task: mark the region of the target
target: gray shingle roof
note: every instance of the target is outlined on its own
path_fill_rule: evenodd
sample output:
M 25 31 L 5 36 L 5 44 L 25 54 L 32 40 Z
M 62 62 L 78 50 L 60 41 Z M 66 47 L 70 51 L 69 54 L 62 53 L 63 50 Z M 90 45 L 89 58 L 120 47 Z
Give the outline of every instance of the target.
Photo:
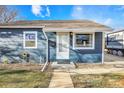
M 45 26 L 46 29 L 51 28 L 59 28 L 63 29 L 61 28 L 66 29 L 77 29 L 81 28 L 79 29 L 88 28 L 98 28 L 102 29 L 113 30 L 111 28 L 105 25 L 97 23 L 92 21 L 86 20 L 33 20 L 31 21 L 18 21 L 6 24 L 0 24 L 1 28 L 3 26 Z

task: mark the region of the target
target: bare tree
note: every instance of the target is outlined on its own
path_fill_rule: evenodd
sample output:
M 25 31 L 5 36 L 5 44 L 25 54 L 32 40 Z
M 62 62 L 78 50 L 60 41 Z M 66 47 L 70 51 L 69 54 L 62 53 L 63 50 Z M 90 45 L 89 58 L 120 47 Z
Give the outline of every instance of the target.
M 7 6 L 1 5 L 0 8 L 0 23 L 8 23 L 16 20 L 18 16 L 18 11 L 15 9 L 11 9 L 11 8 Z

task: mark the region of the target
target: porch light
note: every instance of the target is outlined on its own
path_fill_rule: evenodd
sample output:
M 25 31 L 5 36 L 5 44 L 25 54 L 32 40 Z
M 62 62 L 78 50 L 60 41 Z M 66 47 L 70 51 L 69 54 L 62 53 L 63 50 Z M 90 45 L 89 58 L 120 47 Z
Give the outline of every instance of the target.
M 73 35 L 73 32 L 71 32 L 70 35 Z

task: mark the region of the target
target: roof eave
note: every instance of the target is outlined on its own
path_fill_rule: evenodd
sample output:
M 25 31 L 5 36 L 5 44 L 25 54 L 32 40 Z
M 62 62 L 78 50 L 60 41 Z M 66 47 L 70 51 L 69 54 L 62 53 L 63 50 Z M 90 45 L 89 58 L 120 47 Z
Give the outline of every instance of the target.
M 44 28 L 46 26 L 0 26 L 0 28 Z
M 113 30 L 110 28 L 71 28 L 73 29 L 67 28 L 44 28 L 42 29 L 46 32 L 111 32 Z

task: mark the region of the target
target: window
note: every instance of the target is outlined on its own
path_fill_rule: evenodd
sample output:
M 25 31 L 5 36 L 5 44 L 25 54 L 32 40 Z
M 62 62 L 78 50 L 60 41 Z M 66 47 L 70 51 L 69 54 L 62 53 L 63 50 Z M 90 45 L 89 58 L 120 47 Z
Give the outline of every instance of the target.
M 23 41 L 24 48 L 37 48 L 37 32 L 36 31 L 32 31 L 28 32 L 30 31 L 25 31 L 23 35 L 23 37 L 24 43 Z
M 73 38 L 73 48 L 78 49 L 94 49 L 94 33 L 74 33 Z

